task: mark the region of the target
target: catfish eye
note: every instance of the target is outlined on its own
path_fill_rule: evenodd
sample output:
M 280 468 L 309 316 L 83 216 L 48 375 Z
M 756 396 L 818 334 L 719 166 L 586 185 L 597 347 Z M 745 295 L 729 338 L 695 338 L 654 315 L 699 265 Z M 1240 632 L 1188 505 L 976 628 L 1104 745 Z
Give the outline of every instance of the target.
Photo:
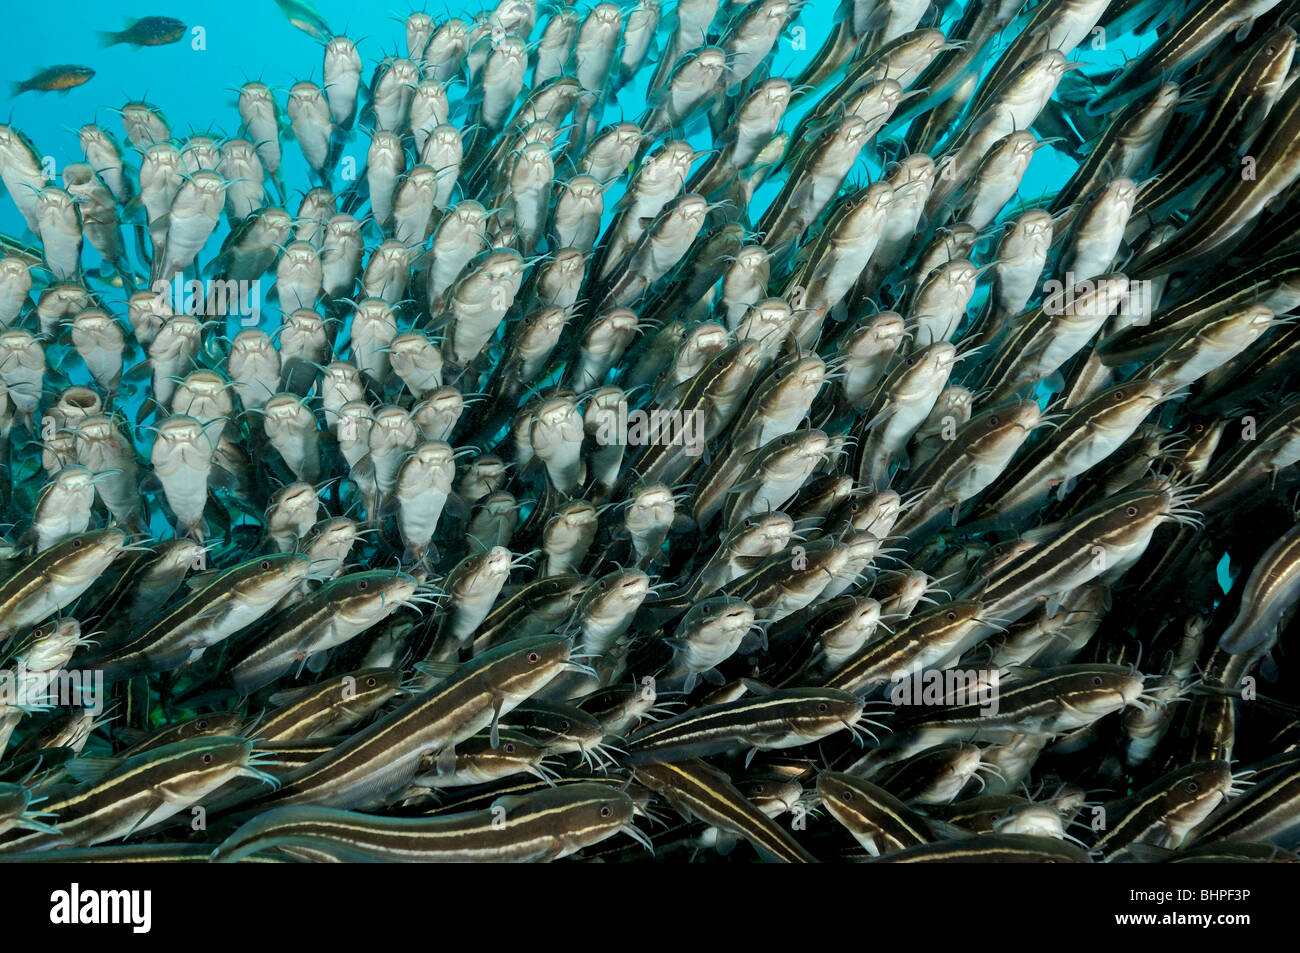
M 552 581 L 549 587 L 552 592 L 558 591 L 560 587 L 558 582 Z
M 988 424 L 994 427 L 998 426 L 1000 422 L 1000 418 L 996 415 L 992 416 L 994 417 L 989 418 Z
M 817 709 L 818 713 L 825 713 L 829 710 L 828 705 L 824 702 L 818 704 Z
M 1131 505 L 1125 508 L 1126 515 L 1130 517 L 1135 517 L 1139 513 L 1138 507 Z
M 753 788 L 754 794 L 763 794 L 765 790 L 765 786 L 762 784 L 756 784 Z
M 853 792 L 850 790 L 845 790 L 840 794 L 843 801 L 849 802 L 853 800 L 854 796 Z
M 1094 686 L 1101 686 L 1104 680 L 1099 676 L 1094 676 L 1092 682 Z
M 73 539 L 72 543 L 73 549 L 80 549 L 83 545 L 83 540 L 79 537 Z
M 725 364 L 725 359 L 720 357 L 715 360 L 714 364 L 715 368 L 721 369 Z
M 214 755 L 210 752 L 206 752 L 200 756 L 201 764 L 208 765 L 214 762 Z
M 1194 780 L 1188 780 L 1184 786 L 1187 793 L 1196 793 L 1199 789 L 1199 784 Z
M 1119 390 L 1115 392 L 1114 397 L 1117 400 L 1123 400 L 1127 393 L 1123 390 Z
M 599 589 L 603 591 L 608 588 L 608 583 L 602 579 L 597 584 Z
M 561 731 L 568 731 L 571 726 L 570 722 L 567 720 L 562 720 L 559 727 Z
M 534 651 L 527 654 L 527 661 L 531 664 L 536 664 L 541 659 L 540 653 Z
M 357 585 L 359 590 L 365 590 L 369 588 L 369 581 L 364 579 L 359 581 Z
M 612 808 L 606 804 L 601 806 L 600 811 L 600 816 L 604 818 L 610 817 L 612 814 Z
M 271 569 L 271 562 L 268 560 L 262 560 L 259 564 L 259 568 L 264 571 Z
M 195 723 L 198 730 L 207 730 L 209 723 L 206 719 L 202 719 Z
M 377 683 L 376 678 L 372 676 L 366 679 L 366 687 L 374 687 Z
M 509 754 L 514 753 L 515 749 L 515 743 L 507 742 L 503 747 L 504 751 Z

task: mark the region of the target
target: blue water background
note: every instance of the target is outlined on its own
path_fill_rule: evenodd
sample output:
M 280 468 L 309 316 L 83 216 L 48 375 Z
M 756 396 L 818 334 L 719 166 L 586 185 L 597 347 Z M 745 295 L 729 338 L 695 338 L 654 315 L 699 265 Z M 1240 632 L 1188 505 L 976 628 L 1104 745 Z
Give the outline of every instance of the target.
M 235 91 L 244 82 L 256 78 L 278 90 L 282 114 L 285 91 L 295 82 L 306 79 L 320 83 L 322 50 L 318 42 L 289 23 L 272 0 L 239 0 L 218 4 L 176 0 L 164 6 L 128 4 L 115 5 L 75 0 L 53 6 L 26 5 L 21 16 L 12 16 L 6 41 L 5 80 L 20 81 L 53 64 L 80 64 L 97 70 L 89 83 L 65 93 L 27 93 L 9 100 L 9 120 L 29 135 L 42 155 L 54 157 L 57 172 L 68 162 L 82 160 L 75 130 L 87 121 L 103 124 L 125 144 L 121 123 L 114 110 L 133 98 L 158 104 L 180 138 L 191 133 L 233 136 L 240 134 Z M 390 54 L 406 55 L 403 19 L 414 7 L 356 4 L 338 0 L 322 0 L 316 6 L 332 29 L 356 39 L 365 65 L 363 80 L 368 82 L 378 59 Z M 803 39 L 792 30 L 780 41 L 773 64 L 773 75 L 793 76 L 813 57 L 831 27 L 837 0 L 810 0 L 795 23 Z M 190 35 L 169 46 L 136 49 L 127 45 L 99 48 L 98 31 L 121 29 L 135 17 L 164 14 L 203 29 L 205 49 L 195 51 Z M 1053 148 L 1035 154 L 1019 194 L 1029 200 L 1058 190 L 1072 172 L 1076 161 Z M 604 119 L 638 118 L 644 107 L 649 69 L 645 69 L 608 107 Z M 1143 40 L 1129 35 L 1099 51 L 1084 47 L 1073 56 L 1090 64 L 1115 65 L 1141 47 Z M 295 145 L 286 142 L 283 177 L 296 196 L 307 187 L 307 167 Z M 26 229 L 11 201 L 0 202 L 0 230 L 17 237 Z M 470 20 L 483 4 L 448 4 L 425 8 L 436 20 L 452 14 Z M 363 168 L 367 139 L 358 133 L 344 152 Z M 868 150 L 860 160 L 862 172 L 873 177 L 881 171 L 878 159 Z M 760 209 L 775 195 L 780 183 L 768 183 L 754 201 Z M 226 231 L 220 226 L 200 260 L 210 260 Z M 691 134 L 692 141 L 707 149 L 710 139 L 706 127 Z M 962 10 L 955 5 L 948 8 L 944 23 L 952 23 Z M 800 112 L 792 109 L 784 128 L 791 129 Z M 619 193 L 610 194 L 607 211 Z M 88 263 L 95 253 L 87 248 Z

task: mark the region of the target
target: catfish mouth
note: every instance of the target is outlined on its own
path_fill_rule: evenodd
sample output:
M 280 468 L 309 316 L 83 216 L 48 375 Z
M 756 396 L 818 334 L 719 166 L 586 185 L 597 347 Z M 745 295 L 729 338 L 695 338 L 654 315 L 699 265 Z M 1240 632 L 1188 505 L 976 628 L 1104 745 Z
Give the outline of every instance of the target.
M 97 412 L 102 405 L 99 396 L 93 391 L 87 388 L 74 388 L 66 390 L 61 398 L 60 402 L 83 411 L 92 412 Z

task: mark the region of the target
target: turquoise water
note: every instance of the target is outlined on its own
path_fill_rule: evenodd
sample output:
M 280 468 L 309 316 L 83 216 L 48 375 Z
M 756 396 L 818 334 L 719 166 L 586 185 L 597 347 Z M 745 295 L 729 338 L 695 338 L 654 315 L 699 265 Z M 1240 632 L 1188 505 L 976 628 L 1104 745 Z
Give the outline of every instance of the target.
M 21 16 L 12 16 L 6 38 L 5 80 L 21 81 L 54 64 L 90 65 L 97 73 L 87 84 L 65 93 L 27 93 L 9 100 L 9 120 L 29 135 L 42 154 L 54 158 L 56 174 L 68 162 L 82 159 L 75 131 L 82 123 L 99 122 L 122 139 L 122 126 L 113 110 L 131 99 L 145 99 L 161 107 L 178 137 L 195 132 L 232 136 L 240 134 L 234 91 L 248 79 L 260 79 L 283 93 L 296 81 L 321 79 L 321 45 L 286 19 L 272 0 L 237 0 L 227 3 L 173 2 L 164 7 L 132 4 L 113 6 L 76 0 L 44 7 L 27 5 Z M 403 20 L 413 7 L 356 4 L 335 0 L 322 0 L 316 6 L 332 29 L 356 39 L 366 67 L 362 79 L 368 82 L 376 62 L 385 54 L 406 53 Z M 790 34 L 781 41 L 773 62 L 772 74 L 792 76 L 813 56 L 831 27 L 835 0 L 814 0 L 806 6 Z M 169 46 L 138 49 L 123 45 L 100 49 L 97 31 L 122 29 L 132 18 L 160 14 L 183 20 L 194 33 Z M 1032 199 L 1059 189 L 1074 168 L 1074 159 L 1051 148 L 1037 153 L 1021 188 L 1021 198 Z M 638 118 L 645 104 L 648 68 L 606 110 L 605 121 Z M 1129 35 L 1124 43 L 1099 52 L 1085 48 L 1074 55 L 1096 65 L 1120 62 L 1141 43 Z M 283 176 L 291 191 L 307 187 L 307 169 L 297 148 L 287 144 Z M 0 203 L 0 230 L 19 237 L 26 228 L 8 199 Z M 427 8 L 435 20 L 452 14 L 468 19 L 485 7 L 477 4 L 448 4 Z M 364 133 L 353 138 L 346 152 L 363 168 L 366 142 Z M 861 178 L 880 172 L 874 156 L 863 154 Z M 777 184 L 769 183 L 755 199 L 760 208 L 775 194 Z M 225 233 L 220 227 L 201 260 L 211 257 Z M 711 140 L 707 128 L 690 138 L 706 149 Z M 953 6 L 944 21 L 951 22 L 961 11 Z M 786 129 L 798 118 L 798 110 L 787 116 Z

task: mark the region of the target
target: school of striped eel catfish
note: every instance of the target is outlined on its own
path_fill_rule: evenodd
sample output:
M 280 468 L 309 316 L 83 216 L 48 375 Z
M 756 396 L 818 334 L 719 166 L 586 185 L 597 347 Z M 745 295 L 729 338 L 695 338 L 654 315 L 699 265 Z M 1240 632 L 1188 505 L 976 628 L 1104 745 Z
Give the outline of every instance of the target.
M 14 125 L 0 126 L 0 179 L 31 232 L 6 239 L 0 269 L 0 392 L 7 532 L 0 575 L 0 860 L 210 861 L 1209 862 L 1290 861 L 1300 836 L 1300 687 L 1283 649 L 1297 631 L 1300 330 L 1287 314 L 1300 303 L 1300 1 L 924 0 L 599 2 L 589 8 L 507 0 L 463 17 L 410 13 L 401 35 L 354 44 L 300 3 L 280 3 L 324 48 L 321 78 L 280 91 L 250 80 L 205 133 L 179 134 L 155 105 L 135 100 L 77 132 L 84 153 L 47 180 L 40 150 Z M 299 149 L 312 177 L 291 192 L 279 167 Z M 834 17 L 825 39 L 800 54 L 803 23 Z M 1030 189 L 1035 155 L 1068 171 Z M 1089 62 L 1120 40 L 1137 42 L 1126 62 Z M 241 296 L 265 281 L 264 307 Z

